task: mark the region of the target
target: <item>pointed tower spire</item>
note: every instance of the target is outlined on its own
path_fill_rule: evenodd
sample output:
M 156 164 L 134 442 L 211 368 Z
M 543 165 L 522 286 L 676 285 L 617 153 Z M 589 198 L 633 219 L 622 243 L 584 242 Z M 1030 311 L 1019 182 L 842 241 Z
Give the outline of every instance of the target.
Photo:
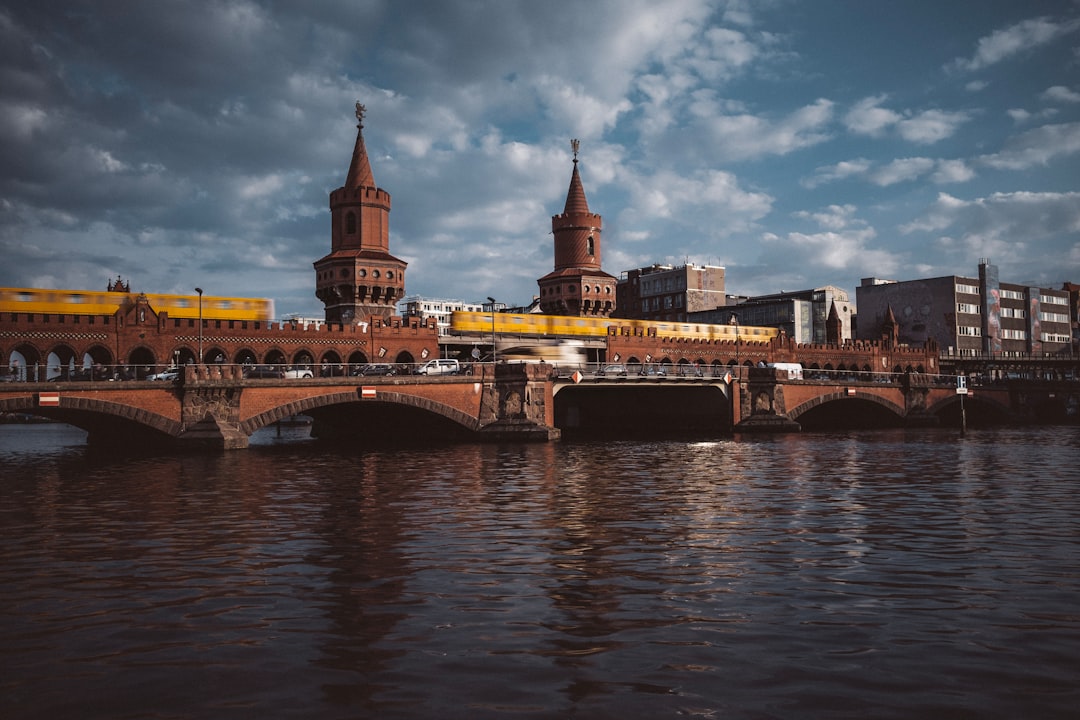
M 323 302 L 327 322 L 347 323 L 365 321 L 370 317 L 388 318 L 395 313 L 397 301 L 404 295 L 406 263 L 390 254 L 389 233 L 390 194 L 375 185 L 362 134 L 365 107 L 357 101 L 356 106 L 358 134 L 345 184 L 330 193 L 329 202 L 331 214 L 331 252 L 314 263 L 316 274 L 316 296 Z
M 377 187 L 374 179 L 363 138 L 363 120 L 366 113 L 366 107 L 359 102 L 355 102 L 358 133 L 355 143 L 349 171 L 343 187 L 350 189 L 355 189 L 363 187 Z
M 615 289 L 617 279 L 601 269 L 601 245 L 602 219 L 600 215 L 590 212 L 578 168 L 579 141 L 574 139 L 570 141 L 573 154 L 573 169 L 563 214 L 552 216 L 552 234 L 554 238 L 554 270 L 538 280 L 541 311 L 558 315 L 608 317 L 615 309 Z
M 571 144 L 573 152 L 573 171 L 564 209 L 564 214 L 568 215 L 576 213 L 590 214 L 587 201 L 578 170 L 578 154 L 580 143 L 578 139 L 572 139 Z

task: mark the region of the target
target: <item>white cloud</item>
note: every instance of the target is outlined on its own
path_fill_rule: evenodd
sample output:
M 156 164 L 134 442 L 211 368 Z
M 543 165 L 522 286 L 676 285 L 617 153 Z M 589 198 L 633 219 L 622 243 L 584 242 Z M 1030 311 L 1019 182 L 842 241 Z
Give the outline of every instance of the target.
M 894 125 L 902 119 L 902 114 L 879 106 L 886 98 L 885 94 L 865 98 L 857 103 L 852 108 L 844 117 L 845 126 L 854 133 L 876 137 L 881 136 L 885 130 Z
M 1027 255 L 1035 242 L 1040 242 L 1039 252 L 1054 257 L 1060 250 L 1043 244 L 1048 238 L 1075 236 L 1080 230 L 1080 192 L 1053 193 L 1045 192 L 1013 192 L 1009 193 L 994 193 L 986 197 L 966 201 L 942 192 L 923 217 L 901 227 L 902 233 L 923 232 L 939 232 L 954 228 L 960 232 L 959 243 L 975 256 L 994 257 L 1004 265 L 1006 252 L 1009 259 L 1019 262 L 1032 260 Z
M 720 159 L 741 160 L 772 155 L 783 155 L 824 142 L 829 137 L 826 127 L 832 116 L 833 102 L 820 98 L 815 103 L 799 108 L 786 117 L 776 121 L 750 114 L 730 115 L 715 115 L 715 103 L 699 103 L 695 109 L 699 124 L 708 132 L 711 149 Z
M 823 184 L 852 177 L 865 175 L 872 166 L 872 162 L 865 158 L 857 158 L 857 159 L 839 162 L 834 165 L 816 168 L 813 175 L 807 178 L 803 178 L 800 182 L 804 187 L 813 188 Z
M 956 183 L 965 182 L 975 177 L 975 172 L 964 160 L 938 160 L 937 167 L 931 178 L 935 183 L 939 184 Z
M 884 187 L 906 181 L 913 180 L 930 172 L 936 166 L 936 161 L 930 158 L 916 157 L 914 158 L 905 158 L 894 160 L 885 166 L 875 169 L 868 173 L 869 180 L 876 185 Z
M 934 109 L 925 111 L 902 120 L 897 123 L 898 132 L 906 140 L 920 144 L 932 144 L 949 137 L 954 134 L 958 127 L 969 120 L 969 115 L 964 112 L 948 112 Z
M 969 58 L 957 58 L 946 67 L 962 71 L 976 71 L 997 63 L 1021 52 L 1031 50 L 1072 32 L 1080 27 L 1080 20 L 1071 20 L 1064 22 L 1056 22 L 1046 17 L 1025 20 L 1004 29 L 998 30 L 980 39 L 973 55 Z
M 1080 102 L 1080 93 L 1064 86 L 1052 86 L 1045 91 L 1040 95 L 1044 101 L 1055 102 L 1076 103 Z
M 979 157 L 979 162 L 999 169 L 1020 170 L 1041 165 L 1045 166 L 1053 160 L 1080 152 L 1080 122 L 1063 124 L 1047 125 L 1027 131 L 1011 138 L 1000 152 Z
M 957 128 L 969 119 L 968 113 L 959 111 L 945 111 L 937 109 L 930 109 L 919 112 L 905 111 L 903 113 L 880 106 L 888 98 L 884 94 L 865 98 L 854 105 L 844 117 L 844 124 L 851 132 L 872 137 L 881 137 L 894 127 L 903 139 L 920 144 L 933 144 L 954 134 Z

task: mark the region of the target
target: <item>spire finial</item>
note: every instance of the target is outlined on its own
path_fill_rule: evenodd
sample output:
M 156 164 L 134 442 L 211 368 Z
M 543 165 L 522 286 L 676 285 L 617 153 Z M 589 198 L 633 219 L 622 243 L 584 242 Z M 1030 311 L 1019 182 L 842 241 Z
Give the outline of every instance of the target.
M 355 105 L 355 112 L 359 127 L 363 128 L 363 120 L 366 113 L 366 107 L 358 101 L 357 101 Z
M 571 139 L 571 145 L 573 153 L 573 162 L 576 163 L 578 162 L 578 154 L 580 145 L 580 141 L 577 139 Z

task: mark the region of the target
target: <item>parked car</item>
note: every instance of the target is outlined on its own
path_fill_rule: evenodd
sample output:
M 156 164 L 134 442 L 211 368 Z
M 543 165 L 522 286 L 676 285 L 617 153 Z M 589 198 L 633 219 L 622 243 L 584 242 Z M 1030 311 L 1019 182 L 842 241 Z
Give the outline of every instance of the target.
M 460 374 L 461 369 L 458 359 L 432 359 L 418 369 L 418 374 L 424 375 Z
M 146 379 L 153 381 L 164 381 L 175 382 L 179 380 L 182 374 L 183 370 L 177 367 L 170 367 L 158 373 L 148 375 Z
M 627 376 L 628 372 L 626 365 L 622 364 L 610 364 L 602 367 L 598 375 L 610 377 L 612 376 L 623 377 Z
M 664 377 L 667 375 L 667 371 L 664 365 L 656 364 L 652 364 L 641 367 L 640 375 L 648 377 Z
M 355 375 L 360 376 L 392 376 L 396 374 L 396 370 L 394 366 L 390 364 L 368 364 L 360 367 L 356 370 Z
M 340 364 L 324 364 L 320 367 L 319 376 L 322 377 L 341 377 L 347 375 L 345 366 Z
M 290 367 L 284 371 L 284 377 L 290 379 L 309 379 L 313 377 L 313 372 L 311 368 L 307 367 Z
M 285 371 L 279 367 L 269 366 L 264 365 L 262 366 L 254 366 L 244 372 L 245 379 L 284 379 L 285 375 Z
M 702 377 L 703 373 L 701 367 L 694 363 L 682 363 L 678 365 L 678 375 L 685 377 Z

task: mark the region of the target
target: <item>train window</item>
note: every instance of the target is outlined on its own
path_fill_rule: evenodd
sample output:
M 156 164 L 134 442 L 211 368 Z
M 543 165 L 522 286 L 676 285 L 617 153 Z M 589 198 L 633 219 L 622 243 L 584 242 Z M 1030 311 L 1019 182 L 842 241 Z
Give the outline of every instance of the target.
M 21 292 L 23 293 L 17 293 L 16 300 L 20 302 L 29 302 L 33 300 L 33 295 L 30 293 Z
M 179 308 L 185 308 L 190 307 L 190 303 L 188 299 L 184 298 L 178 298 L 175 302 L 175 306 Z
M 85 296 L 78 294 L 70 294 L 65 297 L 65 301 L 72 304 L 82 304 L 85 300 Z
M 524 323 L 525 319 L 521 317 L 513 316 L 509 316 L 510 321 L 515 324 L 520 324 Z

